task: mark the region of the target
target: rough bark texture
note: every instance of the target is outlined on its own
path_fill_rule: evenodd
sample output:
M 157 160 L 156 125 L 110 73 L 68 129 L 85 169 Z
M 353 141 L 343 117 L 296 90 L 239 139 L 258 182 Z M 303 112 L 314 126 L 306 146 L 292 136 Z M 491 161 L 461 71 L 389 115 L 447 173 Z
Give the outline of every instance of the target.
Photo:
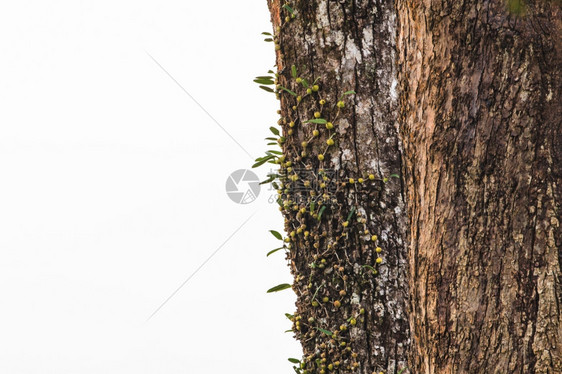
M 303 97 L 299 102 L 291 93 L 280 89 L 281 120 L 284 135 L 282 174 L 298 175 L 298 182 L 285 178 L 282 187 L 286 229 L 291 245 L 288 257 L 295 280 L 293 288 L 297 295 L 297 310 L 293 318 L 295 334 L 303 346 L 305 367 L 308 373 L 396 373 L 405 367 L 409 340 L 409 325 L 406 314 L 408 294 L 405 249 L 405 222 L 403 194 L 401 180 L 392 178 L 385 183 L 384 178 L 401 170 L 401 155 L 398 143 L 396 123 L 397 99 L 395 73 L 395 14 L 392 0 L 357 0 L 353 1 L 301 0 L 289 3 L 297 17 L 292 18 L 283 0 L 269 0 L 276 41 L 279 84 Z M 310 86 L 316 78 L 319 91 L 306 94 L 306 88 L 291 76 L 292 64 L 297 68 L 299 77 L 306 79 Z M 314 112 L 334 124 L 334 129 L 329 129 L 323 124 L 304 123 L 314 117 Z M 357 94 L 344 96 L 345 108 L 338 108 L 336 104 L 344 91 L 355 90 Z M 311 205 L 308 196 L 324 196 L 329 200 Z M 306 191 L 298 189 L 297 183 L 310 182 Z M 322 168 L 328 175 L 332 170 L 335 174 L 323 179 Z M 326 142 L 331 136 L 336 145 L 328 146 Z M 384 261 L 380 264 L 375 260 L 380 256 Z M 324 160 L 317 159 L 319 154 L 324 155 Z M 381 253 L 376 252 L 377 247 L 383 248 Z M 372 235 L 379 236 L 373 242 Z
M 404 160 L 409 218 L 409 250 L 413 361 L 415 373 L 562 373 L 561 269 L 562 135 L 561 123 L 562 113 L 562 14 L 559 2 L 544 0 L 529 1 L 524 14 L 517 16 L 509 13 L 503 1 L 398 0 L 399 26 L 397 48 L 399 55 L 401 130 L 405 151 Z

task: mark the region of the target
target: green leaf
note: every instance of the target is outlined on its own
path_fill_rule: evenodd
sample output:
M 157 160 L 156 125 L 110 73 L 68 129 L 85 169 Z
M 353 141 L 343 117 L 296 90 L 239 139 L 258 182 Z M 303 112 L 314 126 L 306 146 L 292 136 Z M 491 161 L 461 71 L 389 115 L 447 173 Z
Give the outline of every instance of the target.
M 273 236 L 279 240 L 283 240 L 282 235 L 278 232 L 274 230 L 270 230 L 270 232 Z
M 267 159 L 262 159 L 264 160 L 261 160 L 257 162 L 252 165 L 252 168 L 256 168 L 266 163 L 267 161 Z
M 299 96 L 296 93 L 284 87 L 280 87 L 281 89 L 282 90 L 283 90 L 294 96 Z
M 318 119 L 313 119 L 305 121 L 304 123 L 323 124 L 326 124 L 327 122 L 327 120 L 320 118 Z
M 278 145 L 278 143 L 277 142 L 273 142 L 271 143 L 267 143 L 268 146 L 274 145 Z
M 319 222 L 321 219 L 321 217 L 326 208 L 326 206 L 322 206 L 319 211 L 318 216 L 317 220 L 318 219 Z
M 284 248 L 285 247 L 280 247 L 275 249 L 274 249 L 270 251 L 266 254 L 266 257 L 268 257 L 272 254 Z
M 322 287 L 323 285 L 322 283 L 316 290 L 312 297 L 312 301 L 313 300 L 315 299 L 318 292 Z
M 287 4 L 284 4 L 283 7 L 285 9 L 291 13 L 292 14 L 294 14 L 294 10 Z
M 392 177 L 400 179 L 400 176 L 397 174 L 392 174 L 388 177 L 392 178 Z
M 276 156 L 271 155 L 267 155 L 267 156 L 260 158 L 259 158 L 254 161 L 258 161 L 256 163 L 252 165 L 252 168 L 254 168 L 258 167 L 262 165 L 271 159 L 275 157 Z
M 278 176 L 276 175 L 270 175 L 267 179 L 259 183 L 261 185 L 269 183 L 273 181 Z
M 361 267 L 367 268 L 372 271 L 375 272 L 376 272 L 376 269 L 373 267 L 369 265 L 364 265 Z
M 265 153 L 268 154 L 282 155 L 284 154 L 280 151 L 274 150 L 269 150 Z
M 274 85 L 274 81 L 270 79 L 262 78 L 257 78 L 253 80 L 255 83 L 263 85 Z
M 260 34 L 268 36 L 272 36 L 272 34 L 268 32 L 263 32 Z
M 332 332 L 321 328 L 317 328 L 319 331 L 329 336 L 332 336 L 333 334 Z
M 310 204 L 310 213 L 313 213 L 315 209 L 315 203 L 313 200 Z
M 355 212 L 355 207 L 352 207 L 351 211 L 350 212 L 347 217 L 347 220 L 345 220 L 349 222 Z
M 270 137 L 266 137 L 268 138 L 265 138 L 265 140 L 270 140 L 277 141 L 277 138 Z M 277 144 L 276 142 L 275 144 Z
M 267 42 L 273 42 L 273 39 L 271 38 L 265 38 L 264 41 Z
M 297 76 L 297 70 L 295 65 L 292 65 L 291 70 L 291 74 L 293 78 L 296 78 Z
M 268 293 L 278 292 L 292 287 L 291 285 L 287 283 L 283 283 L 269 289 L 267 292 Z
M 398 374 L 402 374 L 403 371 L 407 369 L 407 367 L 402 368 L 399 372 L 398 370 Z
M 288 358 L 288 361 L 295 364 L 299 364 L 300 362 L 301 361 L 295 358 Z
M 271 93 L 274 93 L 274 90 L 271 88 L 266 86 L 260 85 L 259 87 L 264 90 Z
M 286 313 L 285 312 L 285 316 L 290 320 L 292 320 L 292 319 L 294 316 L 292 314 Z
M 305 80 L 307 79 L 302 78 L 302 85 L 306 88 L 310 87 L 309 86 L 307 81 Z
M 291 329 L 287 330 L 285 330 L 284 333 L 293 332 L 293 330 Z
M 344 97 L 348 95 L 355 94 L 356 94 L 356 92 L 352 90 L 348 91 L 347 91 L 343 93 L 339 100 L 343 100 Z
M 275 135 L 279 136 L 280 134 L 278 129 L 274 127 L 271 127 L 269 128 L 271 132 Z

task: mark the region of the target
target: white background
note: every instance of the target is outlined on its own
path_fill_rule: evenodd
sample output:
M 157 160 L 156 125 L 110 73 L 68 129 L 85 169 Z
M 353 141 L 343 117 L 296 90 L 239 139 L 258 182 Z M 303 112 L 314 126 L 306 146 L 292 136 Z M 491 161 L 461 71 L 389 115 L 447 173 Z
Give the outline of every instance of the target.
M 0 372 L 11 374 L 36 373 L 198 373 L 292 373 L 287 357 L 299 357 L 299 346 L 285 330 L 291 328 L 283 313 L 294 311 L 294 295 L 290 290 L 266 295 L 267 288 L 291 279 L 281 252 L 266 259 L 265 253 L 279 244 L 266 230 L 281 229 L 281 216 L 275 206 L 267 202 L 270 192 L 263 189 L 258 201 L 245 206 L 233 204 L 225 194 L 225 181 L 232 171 L 251 166 L 252 160 L 205 114 L 147 54 L 152 55 L 255 159 L 264 151 L 268 127 L 276 122 L 277 101 L 251 82 L 254 76 L 263 74 L 274 65 L 273 44 L 263 42 L 262 31 L 271 31 L 266 0 L 210 1 L 107 1 L 93 0 L 15 1 L 0 4 Z M 253 218 L 148 322 L 153 311 L 253 213 Z

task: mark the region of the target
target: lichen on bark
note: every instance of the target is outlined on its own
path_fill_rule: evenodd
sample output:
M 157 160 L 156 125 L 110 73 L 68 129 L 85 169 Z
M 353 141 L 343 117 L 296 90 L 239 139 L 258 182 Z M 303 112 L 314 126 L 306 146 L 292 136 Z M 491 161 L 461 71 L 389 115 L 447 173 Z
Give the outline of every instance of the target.
M 269 0 L 277 46 L 277 65 L 280 85 L 300 95 L 304 88 L 291 74 L 293 64 L 301 77 L 310 83 L 318 78 L 319 91 L 303 97 L 298 104 L 294 95 L 286 91 L 280 91 L 281 117 L 280 122 L 285 140 L 282 145 L 284 156 L 281 174 L 293 175 L 297 170 L 306 170 L 305 176 L 299 174 L 299 183 L 309 181 L 311 188 L 303 192 L 296 189 L 297 182 L 289 180 L 283 185 L 285 226 L 291 244 L 288 259 L 295 281 L 292 287 L 297 295 L 297 310 L 293 318 L 295 335 L 302 343 L 305 366 L 309 373 L 326 372 L 331 368 L 340 373 L 395 373 L 406 367 L 409 339 L 409 327 L 407 314 L 408 294 L 405 249 L 404 195 L 400 178 L 385 179 L 401 172 L 401 156 L 396 127 L 397 107 L 395 55 L 395 13 L 392 1 L 295 1 L 290 4 L 296 16 L 292 19 L 281 0 Z M 316 111 L 335 126 L 333 130 L 307 122 Z M 325 194 L 328 199 L 311 207 L 310 190 L 315 191 L 317 197 Z M 326 180 L 335 189 L 327 191 L 319 187 L 323 180 L 322 170 L 331 177 Z M 344 97 L 345 107 L 339 108 L 335 105 L 349 89 L 357 93 Z M 332 134 L 336 145 L 328 147 L 325 142 Z M 327 100 L 324 106 L 319 106 L 319 100 Z M 317 159 L 319 154 L 325 155 L 323 160 Z M 376 247 L 382 248 L 382 253 L 377 253 Z

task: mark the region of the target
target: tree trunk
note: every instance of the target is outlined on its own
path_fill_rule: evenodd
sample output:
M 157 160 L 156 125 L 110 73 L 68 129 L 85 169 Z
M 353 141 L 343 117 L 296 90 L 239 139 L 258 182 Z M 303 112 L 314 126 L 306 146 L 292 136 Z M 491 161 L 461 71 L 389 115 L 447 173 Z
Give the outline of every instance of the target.
M 297 294 L 297 311 L 293 317 L 295 336 L 303 343 L 303 369 L 308 373 L 369 373 L 375 372 L 396 373 L 405 367 L 412 333 L 410 364 L 411 373 L 562 373 L 562 269 L 562 230 L 560 226 L 562 194 L 562 13 L 559 1 L 537 0 L 527 5 L 520 0 L 423 1 L 413 0 L 381 1 L 359 0 L 346 1 L 302 0 L 287 4 L 282 0 L 268 0 L 275 30 L 284 159 L 281 163 L 283 213 L 291 247 L 288 257 L 295 280 L 293 288 Z M 385 181 L 386 177 L 403 169 L 405 185 L 398 180 Z M 396 69 L 394 36 L 398 35 L 398 65 Z M 400 100 L 397 104 L 395 75 L 399 78 Z M 349 89 L 358 94 L 343 96 L 344 105 L 335 105 Z M 318 78 L 318 92 L 312 84 Z
M 407 274 L 404 195 L 400 179 L 385 180 L 402 169 L 396 123 L 397 105 L 395 58 L 395 12 L 392 0 L 357 0 L 353 1 L 303 0 L 293 1 L 287 9 L 283 0 L 269 0 L 275 34 L 281 115 L 284 159 L 281 168 L 285 226 L 291 246 L 288 257 L 295 280 L 293 288 L 297 295 L 297 310 L 293 318 L 295 335 L 302 343 L 304 353 L 303 368 L 308 373 L 395 373 L 405 368 L 409 341 L 409 324 L 407 318 Z M 316 116 L 318 123 L 304 123 Z M 334 127 L 324 124 L 322 120 L 330 121 Z M 312 85 L 317 78 L 318 92 Z M 345 103 L 345 107 L 337 107 L 340 100 Z M 349 89 L 358 93 L 344 95 Z M 298 75 L 293 76 L 293 64 Z M 335 145 L 327 144 L 331 138 Z
M 562 373 L 561 269 L 562 137 L 561 121 L 562 115 L 562 14 L 559 2 L 536 0 L 518 9 L 519 15 L 510 14 L 504 1 L 397 0 L 399 27 L 397 47 L 399 58 L 401 136 L 405 150 L 404 159 L 409 221 L 409 258 L 413 373 Z

